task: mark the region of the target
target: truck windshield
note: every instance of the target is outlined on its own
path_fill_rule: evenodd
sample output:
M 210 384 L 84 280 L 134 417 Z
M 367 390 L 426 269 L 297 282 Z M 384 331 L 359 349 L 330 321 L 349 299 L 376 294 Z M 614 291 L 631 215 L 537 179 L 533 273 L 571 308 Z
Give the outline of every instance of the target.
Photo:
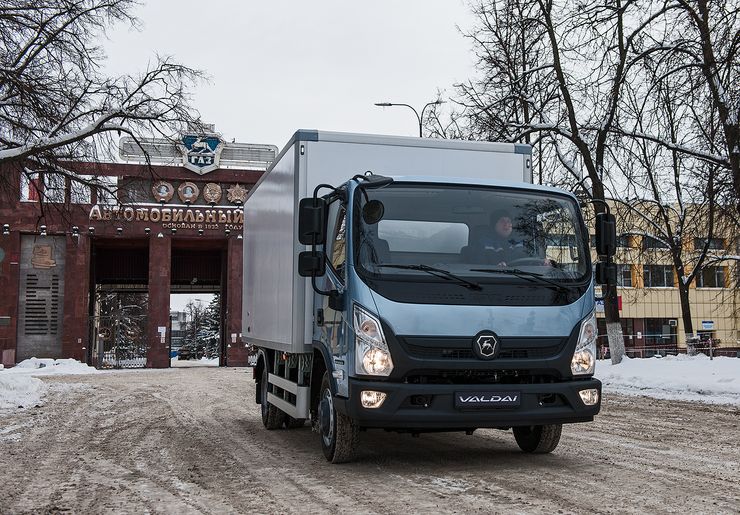
M 421 282 L 453 283 L 448 275 L 424 273 L 424 266 L 440 269 L 477 284 L 537 284 L 546 287 L 581 284 L 590 279 L 591 265 L 585 230 L 575 201 L 570 197 L 542 191 L 527 191 L 495 187 L 400 183 L 396 182 L 387 187 L 358 192 L 355 199 L 355 261 L 360 275 L 373 280 L 413 280 Z M 377 222 L 362 216 L 362 207 L 371 200 L 382 201 L 383 217 Z

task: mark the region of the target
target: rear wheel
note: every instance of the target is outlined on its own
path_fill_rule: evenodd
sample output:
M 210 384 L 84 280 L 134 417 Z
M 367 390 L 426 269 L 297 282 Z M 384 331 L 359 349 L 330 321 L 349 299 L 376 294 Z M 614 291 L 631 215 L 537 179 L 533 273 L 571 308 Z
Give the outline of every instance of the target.
M 522 451 L 530 453 L 551 453 L 557 446 L 561 436 L 562 428 L 562 424 L 554 424 L 550 425 L 543 425 L 516 427 L 512 428 L 517 443 Z
M 354 458 L 359 438 L 359 429 L 353 420 L 335 409 L 332 391 L 328 372 L 325 372 L 322 380 L 320 394 L 318 412 L 319 431 L 322 449 L 327 460 L 333 463 L 342 463 L 350 461 Z
M 263 370 L 260 388 L 261 412 L 263 424 L 267 430 L 278 429 L 282 427 L 285 420 L 286 414 L 273 405 L 268 402 L 267 395 L 269 386 L 268 381 L 268 369 L 265 364 Z

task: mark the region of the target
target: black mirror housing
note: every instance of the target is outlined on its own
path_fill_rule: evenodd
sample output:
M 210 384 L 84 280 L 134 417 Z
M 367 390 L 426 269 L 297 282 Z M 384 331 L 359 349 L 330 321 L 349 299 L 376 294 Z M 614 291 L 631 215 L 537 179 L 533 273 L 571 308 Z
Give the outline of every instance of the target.
M 325 274 L 326 266 L 326 254 L 323 252 L 317 252 L 305 251 L 298 254 L 298 272 L 301 277 L 320 277 Z
M 298 238 L 300 243 L 306 245 L 316 244 L 317 245 L 324 244 L 326 239 L 326 224 L 328 205 L 324 198 L 302 198 L 299 203 L 299 211 Z
M 596 251 L 599 256 L 606 256 L 611 257 L 615 255 L 616 251 L 617 238 L 616 233 L 616 220 L 613 214 L 600 213 L 596 215 L 595 225 L 596 237 Z
M 329 308 L 335 311 L 344 311 L 344 295 L 336 290 L 332 290 L 329 295 L 328 304 Z
M 602 285 L 613 286 L 617 284 L 617 264 L 600 262 L 596 264 L 595 277 L 595 282 Z

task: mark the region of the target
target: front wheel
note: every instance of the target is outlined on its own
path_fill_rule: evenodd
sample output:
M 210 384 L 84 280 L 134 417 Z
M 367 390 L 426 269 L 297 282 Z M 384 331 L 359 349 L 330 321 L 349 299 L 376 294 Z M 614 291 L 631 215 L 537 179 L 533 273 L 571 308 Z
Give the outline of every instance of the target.
M 332 463 L 342 463 L 350 461 L 354 458 L 359 438 L 359 429 L 353 420 L 335 409 L 329 376 L 326 371 L 322 379 L 318 411 L 319 431 L 323 453 L 328 461 Z
M 522 451 L 529 453 L 543 454 L 552 452 L 557 446 L 561 436 L 562 428 L 562 424 L 552 424 L 550 425 L 543 425 L 514 427 L 513 432 L 517 443 Z

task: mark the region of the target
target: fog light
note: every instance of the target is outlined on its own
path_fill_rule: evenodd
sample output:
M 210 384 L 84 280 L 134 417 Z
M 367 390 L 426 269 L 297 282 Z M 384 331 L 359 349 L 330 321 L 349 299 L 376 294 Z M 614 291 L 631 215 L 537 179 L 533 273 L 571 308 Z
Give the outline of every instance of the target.
M 361 391 L 361 403 L 364 408 L 379 408 L 383 403 L 386 397 L 386 393 L 375 391 Z
M 588 406 L 592 406 L 599 402 L 599 396 L 598 389 L 587 389 L 579 391 L 580 396 L 584 404 Z

